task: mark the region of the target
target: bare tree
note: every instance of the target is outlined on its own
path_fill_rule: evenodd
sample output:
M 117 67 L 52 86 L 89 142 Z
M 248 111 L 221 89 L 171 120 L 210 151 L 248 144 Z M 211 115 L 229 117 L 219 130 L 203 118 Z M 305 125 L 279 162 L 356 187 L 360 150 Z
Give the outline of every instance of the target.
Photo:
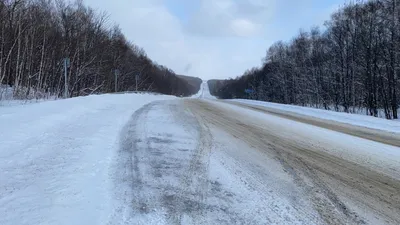
M 269 48 L 261 68 L 245 72 L 242 77 L 224 82 L 218 86 L 219 90 L 211 90 L 216 94 L 223 98 L 234 96 L 242 98 L 250 98 L 244 92 L 242 87 L 256 87 L 258 99 L 275 102 L 313 106 L 350 112 L 354 112 L 360 109 L 365 109 L 365 113 L 372 116 L 378 116 L 382 111 L 387 119 L 398 118 L 399 96 L 400 83 L 399 78 L 399 51 L 400 40 L 399 13 L 400 7 L 396 0 L 376 0 L 364 1 L 360 0 L 342 7 L 332 15 L 330 20 L 325 23 L 326 28 L 323 33 L 317 28 L 312 28 L 310 32 L 302 31 L 288 43 L 278 42 Z

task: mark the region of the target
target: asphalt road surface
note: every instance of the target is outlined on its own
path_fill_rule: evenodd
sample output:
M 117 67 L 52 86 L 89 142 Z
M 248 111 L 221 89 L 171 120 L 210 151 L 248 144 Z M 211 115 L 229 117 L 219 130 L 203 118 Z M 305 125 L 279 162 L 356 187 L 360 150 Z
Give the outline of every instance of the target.
M 144 224 L 358 224 L 400 224 L 400 159 L 392 158 L 384 153 L 399 150 L 399 138 L 389 133 L 325 121 L 309 117 L 290 115 L 276 110 L 271 111 L 240 104 L 234 104 L 219 101 L 195 98 L 151 103 L 135 113 L 123 131 L 121 137 L 120 161 L 119 176 L 123 184 L 116 182 L 117 185 L 129 185 L 131 189 L 121 189 L 120 197 L 125 203 L 114 219 L 126 222 L 134 222 Z

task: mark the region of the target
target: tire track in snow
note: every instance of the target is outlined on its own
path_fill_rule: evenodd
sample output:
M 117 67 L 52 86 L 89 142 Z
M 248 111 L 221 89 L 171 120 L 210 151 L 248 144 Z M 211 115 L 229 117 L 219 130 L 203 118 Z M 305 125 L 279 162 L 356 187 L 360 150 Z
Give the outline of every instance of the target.
M 183 183 L 186 190 L 183 191 L 188 192 L 193 192 L 195 200 L 195 207 L 197 211 L 193 216 L 192 224 L 207 224 L 206 220 L 207 214 L 207 198 L 209 187 L 210 182 L 208 177 L 209 171 L 210 152 L 212 148 L 212 138 L 209 129 L 206 125 L 199 122 L 196 117 L 196 123 L 198 127 L 199 135 L 199 141 L 197 145 L 196 150 L 190 162 L 189 170 L 185 175 L 183 179 Z M 178 114 L 174 114 L 177 120 Z
M 136 205 L 138 197 L 135 195 L 134 188 L 139 191 L 142 189 L 142 184 L 138 166 L 138 160 L 136 148 L 137 143 L 142 141 L 140 139 L 136 139 L 136 128 L 140 125 L 139 121 L 142 121 L 154 103 L 150 103 L 141 108 L 134 113 L 129 121 L 122 130 L 120 136 L 120 148 L 116 157 L 116 163 L 114 166 L 114 173 L 109 176 L 114 177 L 113 184 L 116 191 L 114 198 L 117 200 L 115 210 L 110 218 L 108 224 L 127 224 L 133 217 L 133 208 L 140 208 Z
M 358 164 L 325 152 L 323 148 L 334 148 L 335 146 L 322 146 L 310 135 L 310 140 L 296 140 L 296 132 L 281 128 L 278 123 L 266 124 L 261 120 L 245 118 L 243 114 L 220 107 L 207 101 L 191 100 L 186 101 L 193 110 L 204 117 L 206 121 L 227 132 L 258 150 L 276 157 L 288 173 L 292 175 L 295 183 L 304 190 L 305 195 L 309 197 L 315 208 L 327 224 L 361 224 L 369 222 L 364 216 L 368 216 L 371 221 L 380 221 L 377 223 L 397 224 L 399 220 L 398 215 L 399 209 L 399 180 L 381 173 L 368 164 Z
M 120 179 L 115 179 L 115 188 L 121 192 L 116 195 L 120 205 L 111 220 L 110 224 L 132 223 L 137 224 L 200 224 L 205 217 L 206 203 L 209 182 L 208 177 L 208 168 L 209 152 L 211 141 L 208 132 L 202 132 L 203 128 L 192 114 L 179 105 L 179 101 L 152 102 L 136 112 L 121 133 L 121 147 L 117 162 L 116 173 Z

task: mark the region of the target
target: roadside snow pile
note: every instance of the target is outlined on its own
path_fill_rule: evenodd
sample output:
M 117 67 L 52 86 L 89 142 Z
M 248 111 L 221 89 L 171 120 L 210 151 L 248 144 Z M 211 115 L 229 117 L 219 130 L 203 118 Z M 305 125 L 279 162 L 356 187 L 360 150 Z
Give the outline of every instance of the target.
M 113 186 L 112 162 L 119 147 L 119 132 L 134 112 L 146 104 L 156 100 L 162 100 L 175 99 L 171 96 L 126 94 L 120 95 L 107 94 L 103 95 L 73 98 L 65 100 L 42 102 L 35 104 L 0 107 L 0 225 L 15 224 L 103 224 L 108 221 L 109 213 L 113 211 Z
M 14 87 L 10 87 L 9 85 L 0 85 L 0 106 L 8 106 L 24 104 L 35 103 L 48 100 L 54 100 L 58 97 L 51 94 L 42 91 L 38 91 L 32 88 L 31 88 L 21 87 L 20 87 L 16 92 Z
M 199 93 L 193 94 L 195 95 L 190 96 L 190 98 L 200 98 L 203 94 L 203 83 L 202 83 L 200 88 L 198 92 Z
M 12 99 L 13 95 L 13 88 L 8 85 L 6 85 L 0 84 L 0 101 L 3 100 L 7 100 Z
M 266 108 L 275 109 L 283 111 L 309 116 L 321 119 L 329 120 L 368 128 L 380 130 L 387 131 L 395 133 L 400 133 L 400 124 L 399 120 L 389 120 L 363 115 L 351 114 L 338 112 L 319 109 L 298 106 L 273 103 L 253 100 L 238 99 L 228 100 L 229 101 L 237 102 L 250 105 L 266 107 Z

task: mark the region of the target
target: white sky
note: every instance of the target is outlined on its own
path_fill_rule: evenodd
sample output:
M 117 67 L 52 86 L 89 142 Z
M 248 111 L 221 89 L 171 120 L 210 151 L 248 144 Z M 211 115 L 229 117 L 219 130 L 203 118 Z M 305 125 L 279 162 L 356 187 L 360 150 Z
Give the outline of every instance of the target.
M 242 74 L 245 70 L 255 66 L 259 66 L 269 46 L 279 40 L 290 40 L 302 28 L 307 30 L 314 25 L 322 25 L 324 21 L 328 19 L 331 12 L 338 8 L 339 4 L 343 4 L 344 0 L 207 0 L 115 0 L 111 1 L 95 0 L 83 0 L 86 4 L 100 11 L 108 12 L 110 22 L 118 24 L 128 39 L 144 49 L 150 58 L 160 64 L 167 66 L 179 74 L 201 77 L 205 79 L 235 77 Z

